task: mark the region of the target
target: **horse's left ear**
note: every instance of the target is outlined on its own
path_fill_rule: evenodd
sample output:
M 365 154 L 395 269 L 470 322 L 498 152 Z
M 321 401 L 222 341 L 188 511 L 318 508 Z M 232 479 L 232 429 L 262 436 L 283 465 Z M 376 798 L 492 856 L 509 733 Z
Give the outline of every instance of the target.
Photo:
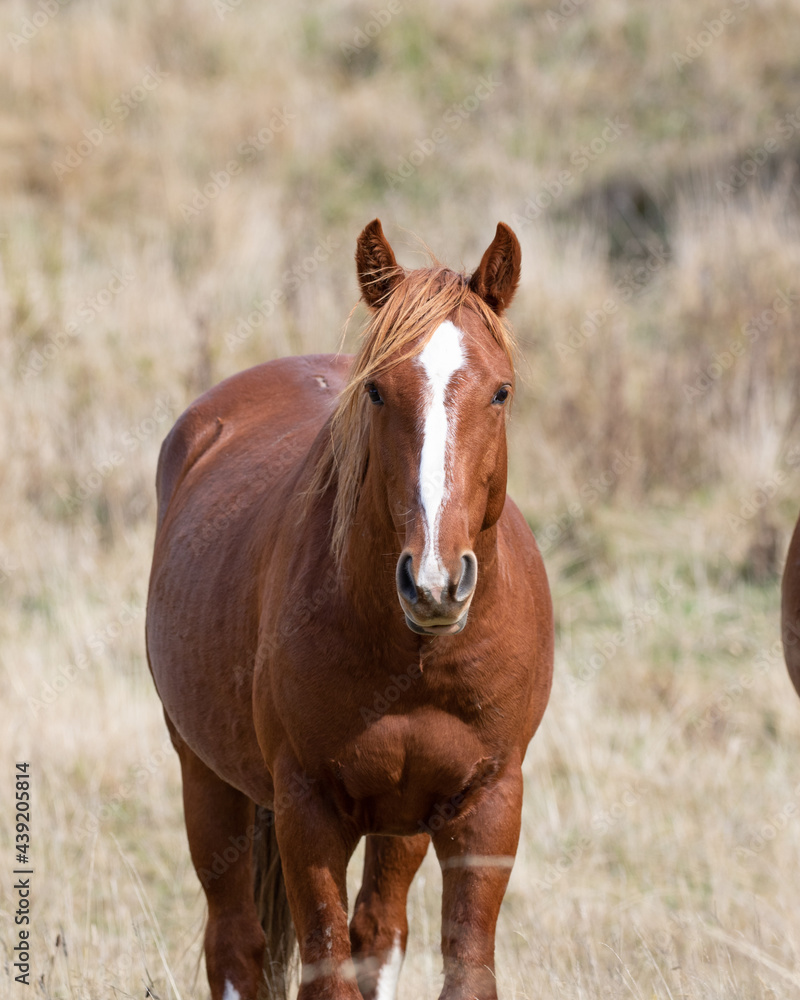
M 484 300 L 499 317 L 510 305 L 520 280 L 521 256 L 520 243 L 511 228 L 501 221 L 497 226 L 495 237 L 483 256 L 480 264 L 470 279 L 470 289 Z
M 364 228 L 358 239 L 355 257 L 358 278 L 364 300 L 371 309 L 375 310 L 380 307 L 403 276 L 403 270 L 397 263 L 394 253 L 383 232 L 380 220 L 376 218 Z

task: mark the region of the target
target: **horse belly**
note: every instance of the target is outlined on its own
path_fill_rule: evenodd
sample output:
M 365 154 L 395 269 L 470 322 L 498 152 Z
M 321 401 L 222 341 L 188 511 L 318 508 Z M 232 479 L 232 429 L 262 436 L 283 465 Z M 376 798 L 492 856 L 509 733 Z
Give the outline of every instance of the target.
M 338 777 L 352 805 L 353 816 L 365 832 L 392 834 L 413 834 L 427 828 L 433 816 L 450 811 L 454 814 L 463 804 L 469 791 L 489 772 L 495 769 L 491 756 L 470 726 L 443 712 L 425 711 L 410 715 L 386 715 L 359 735 L 337 762 Z
M 181 739 L 218 775 L 262 805 L 269 805 L 273 783 L 260 751 L 253 724 L 252 689 L 259 620 L 259 546 L 252 542 L 264 536 L 267 527 L 265 496 L 272 485 L 256 462 L 232 450 L 202 477 L 190 474 L 162 526 L 157 542 L 148 603 L 147 644 L 153 677 L 167 714 Z

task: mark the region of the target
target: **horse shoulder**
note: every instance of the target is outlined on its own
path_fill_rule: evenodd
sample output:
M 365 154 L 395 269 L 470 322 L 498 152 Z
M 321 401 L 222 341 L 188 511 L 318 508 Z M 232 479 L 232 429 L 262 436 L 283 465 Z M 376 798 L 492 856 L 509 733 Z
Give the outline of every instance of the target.
M 523 570 L 526 577 L 532 585 L 538 600 L 545 598 L 549 605 L 550 593 L 543 559 L 533 532 L 515 502 L 507 495 L 502 515 L 499 522 L 501 546 L 509 556 L 513 556 Z
M 531 700 L 535 710 L 531 734 L 538 725 L 549 697 L 552 680 L 554 653 L 554 624 L 551 594 L 543 559 L 533 532 L 516 504 L 508 496 L 500 522 L 499 555 L 509 573 L 513 569 L 513 576 L 506 575 L 506 585 L 509 591 L 509 607 L 514 598 L 525 601 L 511 627 L 510 644 L 517 647 L 532 666 Z

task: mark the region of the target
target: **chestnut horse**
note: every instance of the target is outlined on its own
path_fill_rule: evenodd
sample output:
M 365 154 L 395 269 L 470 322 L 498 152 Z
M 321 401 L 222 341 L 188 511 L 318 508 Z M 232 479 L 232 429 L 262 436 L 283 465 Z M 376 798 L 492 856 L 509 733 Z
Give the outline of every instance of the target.
M 147 610 L 148 659 L 182 769 L 185 818 L 192 860 L 207 897 L 206 964 L 213 1000 L 254 1000 L 266 978 L 270 996 L 285 996 L 295 934 L 301 961 L 300 998 L 393 999 L 407 939 L 406 897 L 431 839 L 443 872 L 442 945 L 445 998 L 495 998 L 494 949 L 496 921 L 519 840 L 525 750 L 546 709 L 552 677 L 553 629 L 550 594 L 540 553 L 525 520 L 507 494 L 506 416 L 514 390 L 514 343 L 502 316 L 519 284 L 520 248 L 514 233 L 502 223 L 472 277 L 436 265 L 407 272 L 399 266 L 376 219 L 358 237 L 357 277 L 371 316 L 355 358 L 321 355 L 278 360 L 244 371 L 208 391 L 182 414 L 162 446 L 157 473 L 158 523 Z M 361 837 L 367 837 L 362 887 L 348 928 L 346 865 Z
M 789 674 L 796 691 L 800 694 L 800 520 L 797 522 L 787 556 L 782 583 L 782 634 L 784 654 Z

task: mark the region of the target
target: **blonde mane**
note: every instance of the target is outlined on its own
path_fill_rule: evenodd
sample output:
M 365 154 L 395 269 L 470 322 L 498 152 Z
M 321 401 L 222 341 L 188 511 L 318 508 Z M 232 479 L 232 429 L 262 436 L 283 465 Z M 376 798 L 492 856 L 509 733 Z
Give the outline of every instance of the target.
M 335 563 L 340 566 L 348 532 L 354 521 L 368 459 L 369 401 L 364 390 L 365 383 L 418 354 L 441 323 L 454 316 L 456 323 L 462 309 L 468 308 L 477 313 L 513 366 L 516 345 L 510 329 L 469 286 L 469 277 L 438 265 L 407 272 L 378 311 L 374 313 L 362 332 L 360 346 L 330 422 L 330 436 L 316 464 L 306 496 L 305 511 L 309 508 L 312 499 L 335 484 L 336 491 L 331 520 L 330 544 Z

